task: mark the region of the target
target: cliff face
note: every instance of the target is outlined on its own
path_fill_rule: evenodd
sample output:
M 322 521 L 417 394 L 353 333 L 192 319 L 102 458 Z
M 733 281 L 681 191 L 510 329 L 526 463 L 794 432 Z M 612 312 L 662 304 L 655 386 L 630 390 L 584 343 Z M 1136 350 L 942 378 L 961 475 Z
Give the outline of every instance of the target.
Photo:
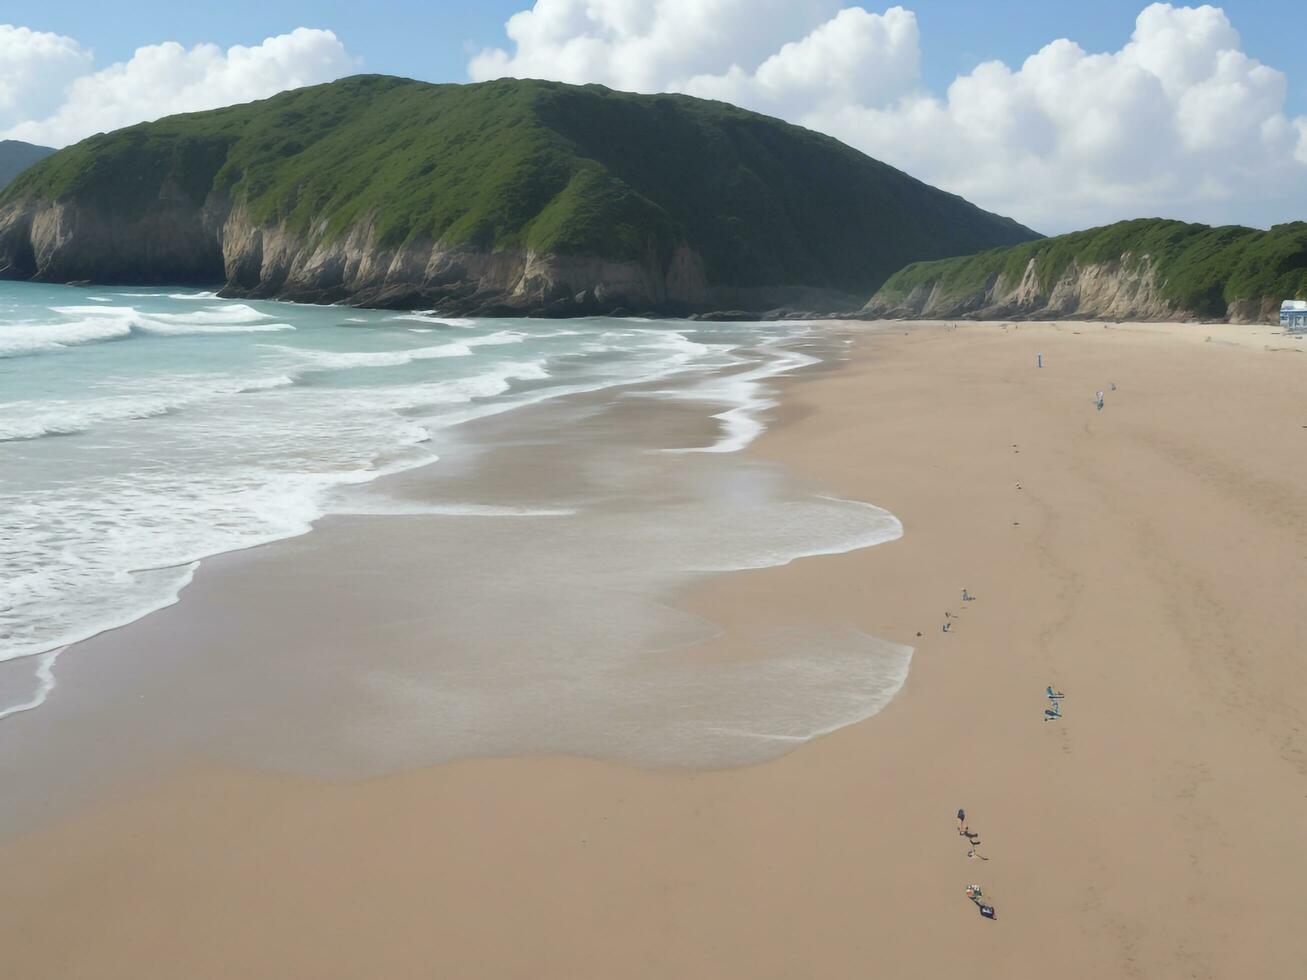
M 461 316 L 529 313 L 577 314 L 627 308 L 658 310 L 699 307 L 710 301 L 701 261 L 694 251 L 681 245 L 664 262 L 652 253 L 642 261 L 541 253 L 525 248 L 485 249 L 474 245 L 417 240 L 390 247 L 379 246 L 373 222 L 364 219 L 342 236 L 306 235 L 282 224 L 260 225 L 238 207 L 217 227 L 226 295 L 383 307 L 430 307 Z
M 223 283 L 228 295 L 382 306 L 422 306 L 460 314 L 528 313 L 561 315 L 625 311 L 685 314 L 725 310 L 834 312 L 856 309 L 885 278 L 906 263 L 1030 240 L 1034 232 L 911 178 L 824 136 L 731 106 L 680 96 L 641 96 L 588 86 L 510 79 L 476 85 L 435 85 L 379 76 L 359 76 L 241 106 L 179 116 L 92 137 L 35 165 L 0 194 L 0 276 L 56 281 Z
M 958 294 L 938 279 L 915 287 L 904 297 L 882 290 L 863 307 L 863 315 L 888 318 L 1056 319 L 1060 318 L 1170 320 L 1195 315 L 1176 307 L 1161 294 L 1154 264 L 1147 255 L 1134 262 L 1130 255 L 1114 262 L 1081 265 L 1073 261 L 1050 286 L 1041 284 L 1035 257 L 1030 259 L 1018 280 L 999 272 L 981 287 Z
M 108 283 L 199 282 L 212 283 L 221 280 L 220 209 L 199 208 L 164 189 L 154 207 L 128 222 L 76 203 L 28 199 L 0 208 L 0 275 L 9 278 L 27 278 L 61 282 L 96 281 Z
M 1237 323 L 1276 322 L 1282 300 L 1307 296 L 1307 223 L 1290 223 L 1263 230 L 1235 226 L 1213 227 L 1160 219 L 1140 219 L 967 256 L 910 265 L 890 276 L 861 311 L 867 317 L 974 318 L 978 319 L 1057 318 L 1162 320 L 1219 319 Z
M 362 221 L 342 236 L 328 237 L 255 222 L 244 209 L 217 198 L 198 206 L 184 200 L 161 200 L 157 208 L 130 221 L 83 205 L 34 200 L 0 209 L 0 276 L 61 282 L 225 284 L 220 292 L 227 296 L 403 308 L 430 307 L 457 315 L 533 313 L 571 315 L 620 309 L 657 310 L 699 309 L 740 298 L 728 290 L 710 291 L 697 252 L 681 245 L 664 262 L 652 253 L 644 262 L 587 256 L 538 254 L 528 249 L 484 250 L 471 245 L 416 241 L 389 248 L 378 246 L 371 222 Z M 783 305 L 787 293 L 816 306 L 849 305 L 850 297 L 777 290 L 769 299 Z

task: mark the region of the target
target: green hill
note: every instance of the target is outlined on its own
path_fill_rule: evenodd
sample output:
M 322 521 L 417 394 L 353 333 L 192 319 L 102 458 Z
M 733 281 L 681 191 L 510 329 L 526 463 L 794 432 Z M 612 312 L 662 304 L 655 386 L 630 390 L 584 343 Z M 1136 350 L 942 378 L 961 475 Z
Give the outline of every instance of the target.
M 1034 232 L 927 185 L 822 135 L 728 105 L 672 95 L 635 95 L 592 86 L 509 79 L 473 85 L 435 85 L 386 76 L 358 76 L 240 106 L 173 117 L 96 136 L 59 152 L 22 175 L 0 195 L 0 265 L 10 276 L 126 282 L 226 281 L 229 292 L 375 304 L 434 303 L 465 308 L 630 305 L 701 309 L 731 305 L 759 309 L 789 301 L 835 306 L 865 299 L 890 273 L 911 261 L 960 254 L 1032 239 Z M 43 239 L 36 213 L 60 210 L 65 238 Z
M 37 145 L 15 140 L 0 140 L 0 188 L 4 187 L 23 171 L 41 159 L 55 152 L 52 148 Z
M 1254 321 L 1273 319 L 1283 299 L 1307 298 L 1307 223 L 1293 222 L 1266 231 L 1236 226 L 1213 227 L 1161 219 L 1138 219 L 955 259 L 912 264 L 891 276 L 867 306 L 868 313 L 931 316 L 1079 315 L 1093 317 L 1198 318 Z

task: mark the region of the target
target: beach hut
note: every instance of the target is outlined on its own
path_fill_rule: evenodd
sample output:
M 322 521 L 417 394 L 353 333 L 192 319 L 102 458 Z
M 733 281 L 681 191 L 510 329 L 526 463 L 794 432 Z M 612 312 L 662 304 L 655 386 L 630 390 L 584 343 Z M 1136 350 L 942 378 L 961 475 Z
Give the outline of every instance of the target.
M 1280 314 L 1280 324 L 1291 332 L 1298 332 L 1307 331 L 1307 300 L 1287 300 L 1282 303 Z

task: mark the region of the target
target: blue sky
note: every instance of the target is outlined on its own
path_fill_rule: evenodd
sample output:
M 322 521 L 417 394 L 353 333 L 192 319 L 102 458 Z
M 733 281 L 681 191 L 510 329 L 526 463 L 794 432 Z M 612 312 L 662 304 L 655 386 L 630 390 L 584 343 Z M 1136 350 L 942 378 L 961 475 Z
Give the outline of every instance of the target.
M 530 4 L 522 0 L 465 0 L 437 2 L 418 0 L 228 0 L 222 3 L 187 3 L 182 0 L 131 0 L 129 16 L 123 3 L 85 0 L 52 0 L 48 3 L 24 5 L 19 22 L 31 28 L 73 36 L 95 50 L 98 63 L 125 60 L 141 45 L 174 39 L 188 46 L 207 41 L 222 45 L 247 44 L 303 26 L 333 29 L 350 52 L 363 59 L 365 70 L 437 81 L 465 81 L 469 49 L 503 45 L 506 17 Z M 995 58 L 1014 65 L 1051 40 L 1067 36 L 1091 52 L 1117 49 L 1129 35 L 1144 0 L 1097 0 L 1091 3 L 1020 0 L 911 0 L 902 4 L 917 13 L 922 35 L 924 82 L 941 93 L 957 74 L 969 71 L 980 61 Z M 1307 0 L 1236 0 L 1220 4 L 1242 35 L 1246 53 L 1289 74 L 1288 113 L 1307 113 Z M 870 10 L 884 9 L 888 4 L 863 3 Z

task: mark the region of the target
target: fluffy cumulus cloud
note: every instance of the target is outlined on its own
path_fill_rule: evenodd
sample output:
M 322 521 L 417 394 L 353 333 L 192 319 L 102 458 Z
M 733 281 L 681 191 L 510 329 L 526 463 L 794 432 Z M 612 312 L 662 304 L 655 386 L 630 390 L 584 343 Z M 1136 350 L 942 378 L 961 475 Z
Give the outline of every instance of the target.
M 468 68 L 473 79 L 510 75 L 593 81 L 641 91 L 677 91 L 736 102 L 821 130 L 921 178 L 1046 231 L 1058 231 L 1133 216 L 1163 214 L 1204 221 L 1267 224 L 1303 216 L 1307 208 L 1307 117 L 1292 119 L 1285 114 L 1286 76 L 1244 54 L 1238 32 L 1221 9 L 1155 3 L 1141 11 L 1130 39 L 1114 52 L 1090 53 L 1066 38 L 1049 43 L 1015 68 L 992 60 L 955 79 L 943 95 L 924 90 L 919 71 L 922 38 L 913 12 L 897 6 L 877 13 L 862 8 L 761 0 L 658 0 L 652 3 L 617 0 L 540 0 L 507 24 L 512 50 L 494 49 L 475 55 Z
M 676 87 L 695 75 L 717 71 L 733 63 L 756 64 L 833 11 L 828 0 L 552 0 L 538 0 L 532 8 L 512 15 L 505 28 L 514 50 L 490 49 L 473 56 L 468 71 L 475 81 L 506 76 L 548 78 L 572 82 L 598 82 L 630 91 L 653 92 Z
M 33 31 L 25 27 L 0 24 L 0 128 L 7 127 L 31 115 L 43 115 L 56 110 L 64 87 L 76 77 L 89 71 L 92 66 L 91 54 L 72 39 L 51 33 Z
M 356 70 L 357 63 L 331 31 L 300 28 L 253 46 L 235 45 L 225 50 L 213 44 L 199 44 L 189 49 L 173 41 L 139 48 L 129 60 L 95 70 L 93 54 L 71 38 L 0 25 L 0 136 L 59 147 L 95 133 L 175 113 L 202 110 L 266 97 L 283 90 L 331 80 Z

